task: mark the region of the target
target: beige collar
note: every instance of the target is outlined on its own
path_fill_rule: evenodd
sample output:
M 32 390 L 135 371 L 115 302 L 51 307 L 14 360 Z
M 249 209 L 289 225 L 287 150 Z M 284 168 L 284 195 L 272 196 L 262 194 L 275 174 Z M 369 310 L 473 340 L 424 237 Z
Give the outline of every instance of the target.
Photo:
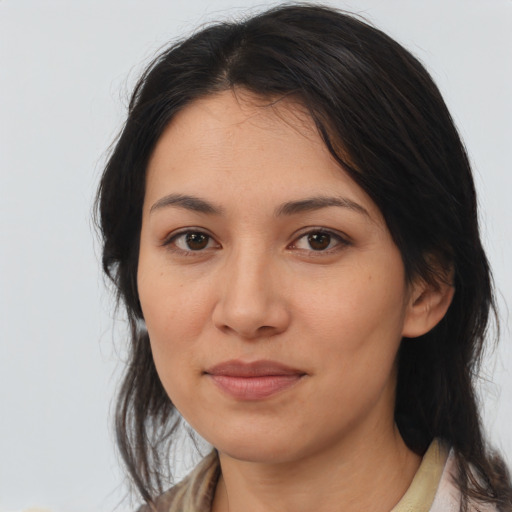
M 215 489 L 220 473 L 219 461 L 216 451 L 212 451 L 196 468 L 187 478 L 162 495 L 157 501 L 156 512 L 210 512 Z M 434 501 L 448 455 L 448 450 L 442 442 L 434 440 L 425 454 L 418 470 L 408 490 L 391 512 L 429 512 Z M 140 508 L 138 512 L 151 512 L 148 506 Z
M 422 461 L 419 468 L 412 481 L 410 486 L 398 504 L 393 508 L 391 512 L 427 512 L 430 510 L 435 497 L 448 456 L 448 450 L 444 444 L 438 440 L 434 439 L 423 457 Z

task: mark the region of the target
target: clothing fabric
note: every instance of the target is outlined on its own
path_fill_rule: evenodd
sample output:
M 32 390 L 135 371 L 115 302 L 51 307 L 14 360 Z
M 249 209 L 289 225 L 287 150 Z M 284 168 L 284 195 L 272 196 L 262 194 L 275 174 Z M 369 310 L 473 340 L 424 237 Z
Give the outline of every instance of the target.
M 409 488 L 400 501 L 390 512 L 460 512 L 460 492 L 453 480 L 457 472 L 456 459 L 453 450 L 449 450 L 444 443 L 434 440 L 425 454 L 418 470 Z M 156 506 L 156 512 L 211 512 L 211 507 L 220 473 L 220 466 L 217 454 L 214 450 L 201 461 L 191 474 L 157 499 Z M 499 512 L 493 505 L 470 505 L 469 512 Z M 152 512 L 148 506 L 142 506 L 138 512 Z

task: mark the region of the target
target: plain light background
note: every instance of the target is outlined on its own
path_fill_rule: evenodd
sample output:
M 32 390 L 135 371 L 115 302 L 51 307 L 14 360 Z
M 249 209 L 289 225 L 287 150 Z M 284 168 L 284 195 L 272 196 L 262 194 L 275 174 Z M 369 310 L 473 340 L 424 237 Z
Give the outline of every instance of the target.
M 19 511 L 36 505 L 60 512 L 132 510 L 128 501 L 120 503 L 126 491 L 114 450 L 109 413 L 123 353 L 124 324 L 114 321 L 112 301 L 103 284 L 91 220 L 92 201 L 106 151 L 122 123 L 128 94 L 144 64 L 167 42 L 208 21 L 240 16 L 250 7 L 253 13 L 269 3 L 246 0 L 143 0 L 66 0 L 0 0 L 0 316 L 0 511 Z M 354 0 L 323 2 L 357 12 L 400 41 L 426 64 L 442 91 L 470 152 L 480 196 L 483 236 L 494 271 L 500 298 L 503 334 L 501 349 L 486 362 L 482 389 L 485 425 L 495 445 L 512 461 L 512 416 L 511 333 L 505 303 L 512 304 L 512 274 L 510 149 L 512 138 L 512 44 L 512 0 Z

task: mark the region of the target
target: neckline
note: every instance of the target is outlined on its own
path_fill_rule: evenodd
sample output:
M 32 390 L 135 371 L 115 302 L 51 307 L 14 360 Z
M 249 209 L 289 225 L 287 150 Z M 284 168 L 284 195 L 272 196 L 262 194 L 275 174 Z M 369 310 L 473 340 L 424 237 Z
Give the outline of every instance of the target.
M 425 453 L 418 469 L 408 489 L 400 500 L 390 512 L 427 512 L 431 509 L 443 472 L 449 453 L 447 446 L 438 439 L 434 439 Z M 221 471 L 217 451 L 213 450 L 202 462 L 194 473 L 202 473 L 200 480 L 202 482 L 201 489 L 195 488 L 195 492 L 188 497 L 194 501 L 196 506 L 192 510 L 210 512 Z
M 408 489 L 404 495 L 390 512 L 427 512 L 431 509 L 443 472 L 449 454 L 448 447 L 438 439 L 434 439 L 425 453 L 421 463 Z

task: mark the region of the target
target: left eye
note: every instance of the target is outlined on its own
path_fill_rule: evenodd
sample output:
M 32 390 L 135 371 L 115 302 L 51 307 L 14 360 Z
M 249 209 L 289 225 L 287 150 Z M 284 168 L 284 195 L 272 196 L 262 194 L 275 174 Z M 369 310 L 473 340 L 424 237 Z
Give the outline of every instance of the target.
M 310 250 L 318 252 L 325 251 L 336 248 L 337 246 L 348 244 L 340 236 L 330 232 L 322 231 L 312 231 L 305 234 L 298 239 L 293 244 L 293 248 L 305 250 Z
M 170 241 L 171 244 L 179 250 L 187 252 L 193 251 L 195 252 L 204 250 L 215 246 L 215 243 L 212 237 L 205 233 L 198 231 L 188 231 L 174 236 Z

